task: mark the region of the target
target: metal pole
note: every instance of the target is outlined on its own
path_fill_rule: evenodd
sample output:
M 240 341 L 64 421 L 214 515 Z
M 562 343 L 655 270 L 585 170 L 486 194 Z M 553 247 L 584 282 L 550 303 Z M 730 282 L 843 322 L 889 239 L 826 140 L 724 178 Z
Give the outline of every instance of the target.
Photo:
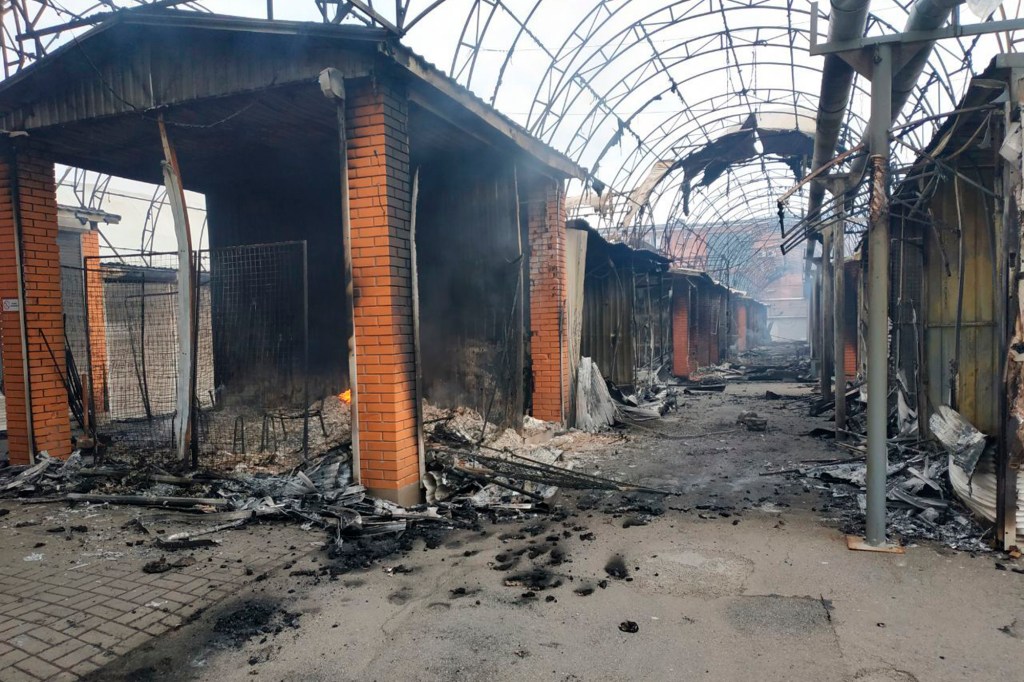
M 426 473 L 425 442 L 423 408 L 423 370 L 420 337 L 420 297 L 418 267 L 417 230 L 417 209 L 419 189 L 419 166 L 414 170 L 412 183 L 410 217 L 410 254 L 413 352 L 415 367 L 414 396 L 416 402 L 415 407 L 418 462 L 421 485 Z
M 25 288 L 24 257 L 24 248 L 22 232 L 21 204 L 18 157 L 15 147 L 12 144 L 8 149 L 8 164 L 10 176 L 10 189 L 12 205 L 12 217 L 14 236 L 18 315 L 19 315 L 19 333 L 22 367 L 23 396 L 26 419 L 26 435 L 28 446 L 28 460 L 30 464 L 35 464 L 36 451 L 34 429 L 34 415 L 32 403 L 32 388 L 30 362 L 28 344 L 28 331 Z
M 303 327 L 302 331 L 303 345 L 303 425 L 302 445 L 303 461 L 307 460 L 309 456 L 309 419 L 310 415 L 309 378 L 309 306 L 308 283 L 308 242 L 302 239 L 301 244 L 302 268 L 302 283 Z M 321 411 L 324 406 L 321 402 Z
M 886 489 L 888 398 L 888 314 L 889 220 L 887 186 L 889 147 L 889 127 L 891 123 L 892 47 L 882 43 L 876 48 L 871 86 L 871 111 L 869 135 L 872 170 L 872 187 L 868 244 L 868 326 L 867 371 L 868 405 L 867 411 L 866 544 L 873 546 L 884 545 L 886 538 Z
M 346 95 L 343 75 L 333 68 L 323 69 L 319 76 L 319 83 L 325 96 L 335 101 L 337 110 L 338 148 L 340 175 L 340 194 L 342 214 L 342 227 L 346 313 L 350 322 L 348 345 L 348 362 L 351 397 L 350 407 L 351 411 L 352 464 L 353 481 L 360 481 L 360 447 L 358 409 L 359 403 L 357 341 L 355 330 L 353 262 L 351 228 L 350 199 L 345 110 L 346 106 Z
M 834 345 L 833 358 L 835 381 L 835 417 L 836 439 L 842 440 L 846 427 L 846 386 L 845 363 L 845 271 L 844 263 L 845 257 L 845 199 L 846 183 L 841 180 L 833 184 L 834 196 L 839 199 L 832 243 L 833 253 L 833 341 Z
M 822 401 L 826 402 L 832 399 L 833 344 L 834 318 L 835 313 L 834 304 L 834 272 L 831 253 L 833 238 L 833 227 L 823 231 L 822 252 L 820 264 L 821 280 L 821 292 L 818 303 L 820 312 L 819 321 L 820 327 L 821 351 L 820 384 Z

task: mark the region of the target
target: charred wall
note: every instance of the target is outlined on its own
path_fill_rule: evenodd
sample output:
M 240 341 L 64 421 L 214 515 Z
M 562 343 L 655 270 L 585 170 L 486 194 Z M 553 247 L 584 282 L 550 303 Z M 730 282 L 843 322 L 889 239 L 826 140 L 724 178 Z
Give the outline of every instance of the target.
M 651 269 L 635 262 L 631 267 L 635 271 L 634 306 L 633 322 L 634 326 L 634 363 L 637 375 L 636 382 L 648 386 L 670 370 L 672 355 L 672 324 L 671 313 L 672 287 L 670 278 L 661 268 Z
M 347 344 L 351 326 L 345 296 L 340 181 L 337 157 L 327 153 L 306 155 L 306 172 L 301 175 L 283 171 L 269 159 L 260 167 L 240 167 L 240 177 L 206 190 L 210 246 L 213 251 L 227 247 L 305 240 L 307 245 L 309 376 L 310 397 L 337 393 L 348 387 Z M 246 338 L 246 319 L 265 325 L 268 317 L 293 319 L 294 325 L 301 325 L 301 291 L 295 291 L 296 274 L 271 272 L 275 267 L 292 268 L 296 266 L 294 257 L 280 258 L 264 255 L 265 277 L 244 284 L 244 290 L 227 295 L 214 289 L 213 306 L 215 363 L 218 386 L 259 370 L 260 353 L 240 353 L 236 345 Z M 302 337 L 284 321 L 276 322 L 286 327 L 266 343 L 295 343 Z M 229 264 L 212 258 L 211 267 L 214 282 L 223 281 Z M 284 282 L 276 289 L 274 282 Z
M 584 285 L 583 324 L 581 355 L 593 359 L 605 378 L 624 388 L 651 383 L 662 370 L 668 370 L 672 360 L 672 282 L 667 272 L 668 261 L 649 252 L 633 249 L 623 244 L 610 244 L 592 230 L 588 236 Z
M 523 407 L 524 284 L 521 277 L 527 243 L 517 208 L 517 179 L 511 161 L 483 148 L 470 155 L 459 152 L 459 142 L 444 148 L 430 143 L 435 135 L 448 130 L 448 125 L 422 112 L 414 118 L 410 138 L 413 167 L 420 171 L 416 225 L 421 361 L 424 398 L 441 407 L 470 406 L 504 426 L 521 423 Z
M 581 342 L 581 356 L 590 358 L 595 362 L 605 378 L 618 386 L 631 386 L 635 383 L 633 310 L 634 306 L 634 279 L 632 270 L 622 268 L 617 264 L 601 239 L 591 235 L 588 241 L 584 286 L 583 327 Z

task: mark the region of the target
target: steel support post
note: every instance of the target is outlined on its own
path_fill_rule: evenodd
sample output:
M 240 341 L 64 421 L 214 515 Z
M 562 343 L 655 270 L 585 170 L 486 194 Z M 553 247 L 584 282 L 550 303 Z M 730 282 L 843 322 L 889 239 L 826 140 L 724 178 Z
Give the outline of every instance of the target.
M 834 306 L 834 281 L 835 273 L 831 254 L 834 229 L 830 227 L 823 231 L 821 263 L 820 269 L 821 275 L 821 294 L 818 302 L 820 313 L 819 317 L 821 346 L 821 398 L 824 403 L 833 399 L 832 386 L 833 365 L 835 361 L 833 340 L 835 311 Z
M 886 539 L 886 489 L 888 398 L 888 274 L 890 255 L 888 195 L 889 127 L 892 119 L 892 47 L 886 43 L 876 47 L 871 84 L 871 109 L 869 137 L 871 160 L 871 196 L 868 244 L 868 283 L 867 406 L 866 541 L 869 546 L 882 546 Z
M 837 180 L 833 185 L 833 195 L 837 201 L 837 213 L 833 228 L 832 246 L 833 250 L 833 297 L 832 301 L 833 313 L 833 360 L 835 380 L 835 428 L 837 440 L 842 440 L 846 425 L 845 325 L 845 216 L 845 193 L 848 185 L 842 180 Z

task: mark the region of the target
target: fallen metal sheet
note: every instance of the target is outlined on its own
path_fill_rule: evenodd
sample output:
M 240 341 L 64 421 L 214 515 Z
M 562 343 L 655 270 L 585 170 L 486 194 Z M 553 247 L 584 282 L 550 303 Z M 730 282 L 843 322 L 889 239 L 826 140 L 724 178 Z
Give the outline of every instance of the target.
M 68 501 L 75 502 L 106 503 L 139 506 L 168 507 L 197 507 L 201 506 L 218 507 L 225 507 L 229 506 L 229 501 L 222 498 L 201 498 L 158 496 L 132 495 L 113 495 L 78 493 L 69 493 L 66 497 Z
M 946 449 L 952 456 L 954 463 L 970 477 L 973 473 L 979 459 L 985 448 L 986 440 L 985 434 L 976 429 L 973 425 L 953 409 L 945 405 L 940 405 L 937 410 L 929 419 L 929 426 L 934 436 Z
M 619 417 L 619 412 L 610 394 L 604 379 L 597 365 L 588 357 L 582 357 L 580 361 L 578 371 L 576 399 L 576 428 L 588 432 L 596 432 L 607 428 L 615 424 Z
M 887 491 L 887 498 L 891 500 L 897 500 L 923 510 L 932 508 L 937 509 L 943 509 L 948 507 L 948 502 L 940 499 L 922 497 L 907 492 L 897 487 Z

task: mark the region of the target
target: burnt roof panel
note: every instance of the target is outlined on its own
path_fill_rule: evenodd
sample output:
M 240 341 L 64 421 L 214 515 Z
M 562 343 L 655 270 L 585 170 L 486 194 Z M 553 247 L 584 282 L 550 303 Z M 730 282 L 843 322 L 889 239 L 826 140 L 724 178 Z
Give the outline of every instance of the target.
M 242 18 L 165 9 L 157 11 L 145 8 L 115 12 L 97 26 L 0 84 L 0 128 L 11 131 L 38 131 L 127 115 L 155 117 L 166 108 L 274 88 L 293 83 L 315 84 L 321 69 L 338 68 L 347 79 L 398 72 L 421 98 L 438 102 L 439 108 L 452 111 L 455 124 L 472 121 L 493 143 L 514 148 L 560 177 L 585 177 L 586 171 L 533 136 L 381 30 L 368 27 Z

